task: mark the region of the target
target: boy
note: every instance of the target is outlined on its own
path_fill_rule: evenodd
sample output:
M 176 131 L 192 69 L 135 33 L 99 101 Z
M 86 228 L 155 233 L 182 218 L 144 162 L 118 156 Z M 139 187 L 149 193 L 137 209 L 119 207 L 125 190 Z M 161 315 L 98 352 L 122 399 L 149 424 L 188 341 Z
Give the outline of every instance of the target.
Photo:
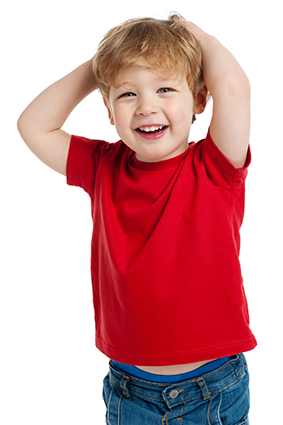
M 106 422 L 111 425 L 178 424 L 247 424 L 249 407 L 249 376 L 243 352 L 255 348 L 256 341 L 249 327 L 249 318 L 239 262 L 240 237 L 239 233 L 244 211 L 244 184 L 249 163 L 250 89 L 247 77 L 233 56 L 213 37 L 175 14 L 167 20 L 145 19 L 131 20 L 109 31 L 102 41 L 94 58 L 48 88 L 33 101 L 19 118 L 18 128 L 27 145 L 44 163 L 66 176 L 68 184 L 80 186 L 91 196 L 93 225 L 91 266 L 96 327 L 96 345 L 110 359 L 110 370 L 104 381 L 103 395 L 107 408 Z M 101 91 L 111 124 L 115 126 L 121 140 L 115 144 L 68 135 L 61 128 L 70 113 L 81 100 L 97 88 Z M 205 109 L 208 91 L 213 99 L 213 114 L 207 137 L 197 143 L 188 143 L 191 122 Z

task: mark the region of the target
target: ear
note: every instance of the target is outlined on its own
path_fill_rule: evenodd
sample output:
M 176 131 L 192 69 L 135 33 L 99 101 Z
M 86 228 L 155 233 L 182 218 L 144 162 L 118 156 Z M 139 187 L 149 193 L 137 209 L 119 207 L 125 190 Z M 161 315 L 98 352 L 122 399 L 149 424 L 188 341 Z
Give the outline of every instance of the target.
M 111 125 L 115 125 L 112 112 L 109 104 L 105 97 L 103 97 L 103 101 L 108 111 L 108 115 L 110 122 Z
M 194 112 L 197 114 L 201 114 L 205 109 L 207 101 L 207 95 L 208 91 L 206 86 L 204 84 L 199 91 L 196 97 L 194 107 Z

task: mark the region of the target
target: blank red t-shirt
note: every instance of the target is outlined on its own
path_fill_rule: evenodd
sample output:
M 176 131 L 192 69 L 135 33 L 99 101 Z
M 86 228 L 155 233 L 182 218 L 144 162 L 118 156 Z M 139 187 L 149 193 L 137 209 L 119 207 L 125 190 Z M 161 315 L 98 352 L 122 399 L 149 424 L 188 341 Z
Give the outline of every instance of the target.
M 134 152 L 121 141 L 112 143 L 72 136 L 67 165 L 67 180 L 68 184 L 82 187 L 90 196 L 93 221 L 93 232 L 91 248 L 91 268 L 96 328 L 96 346 L 108 357 L 119 362 L 147 366 L 159 366 L 194 362 L 226 356 L 253 349 L 256 345 L 256 341 L 249 327 L 249 315 L 239 260 L 240 240 L 239 232 L 244 212 L 245 180 L 250 159 L 249 150 L 245 168 L 236 169 L 217 148 L 208 133 L 206 139 L 190 144 L 186 152 L 169 160 L 153 163 L 137 161 Z

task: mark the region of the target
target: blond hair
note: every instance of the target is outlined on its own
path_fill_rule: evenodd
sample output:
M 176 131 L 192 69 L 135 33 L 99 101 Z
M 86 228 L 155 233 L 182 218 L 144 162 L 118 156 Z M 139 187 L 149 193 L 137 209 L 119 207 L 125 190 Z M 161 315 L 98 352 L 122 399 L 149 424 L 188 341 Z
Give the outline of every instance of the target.
M 101 93 L 107 99 L 109 99 L 109 91 L 111 86 L 116 87 L 120 86 L 119 75 L 122 68 L 131 65 L 139 65 L 151 68 L 168 75 L 178 75 L 185 76 L 189 87 L 195 99 L 199 90 L 204 85 L 202 70 L 202 58 L 200 46 L 198 41 L 182 24 L 183 18 L 179 15 L 175 14 L 171 14 L 167 20 L 161 20 L 153 18 L 140 18 L 128 20 L 121 25 L 115 27 L 108 32 L 100 43 L 96 54 L 93 61 L 93 71 Z

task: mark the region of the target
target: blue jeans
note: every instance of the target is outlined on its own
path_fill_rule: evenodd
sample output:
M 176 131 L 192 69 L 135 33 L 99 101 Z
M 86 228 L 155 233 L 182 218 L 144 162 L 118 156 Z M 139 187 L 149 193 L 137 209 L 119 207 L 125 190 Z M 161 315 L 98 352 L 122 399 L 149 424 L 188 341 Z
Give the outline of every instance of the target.
M 110 363 L 110 370 L 103 383 L 103 397 L 107 408 L 106 419 L 107 425 L 248 425 L 249 399 L 249 375 L 245 358 L 243 354 L 239 354 L 219 368 L 211 372 L 188 381 L 171 384 L 160 384 L 142 380 L 131 376 L 127 376 L 114 369 Z

